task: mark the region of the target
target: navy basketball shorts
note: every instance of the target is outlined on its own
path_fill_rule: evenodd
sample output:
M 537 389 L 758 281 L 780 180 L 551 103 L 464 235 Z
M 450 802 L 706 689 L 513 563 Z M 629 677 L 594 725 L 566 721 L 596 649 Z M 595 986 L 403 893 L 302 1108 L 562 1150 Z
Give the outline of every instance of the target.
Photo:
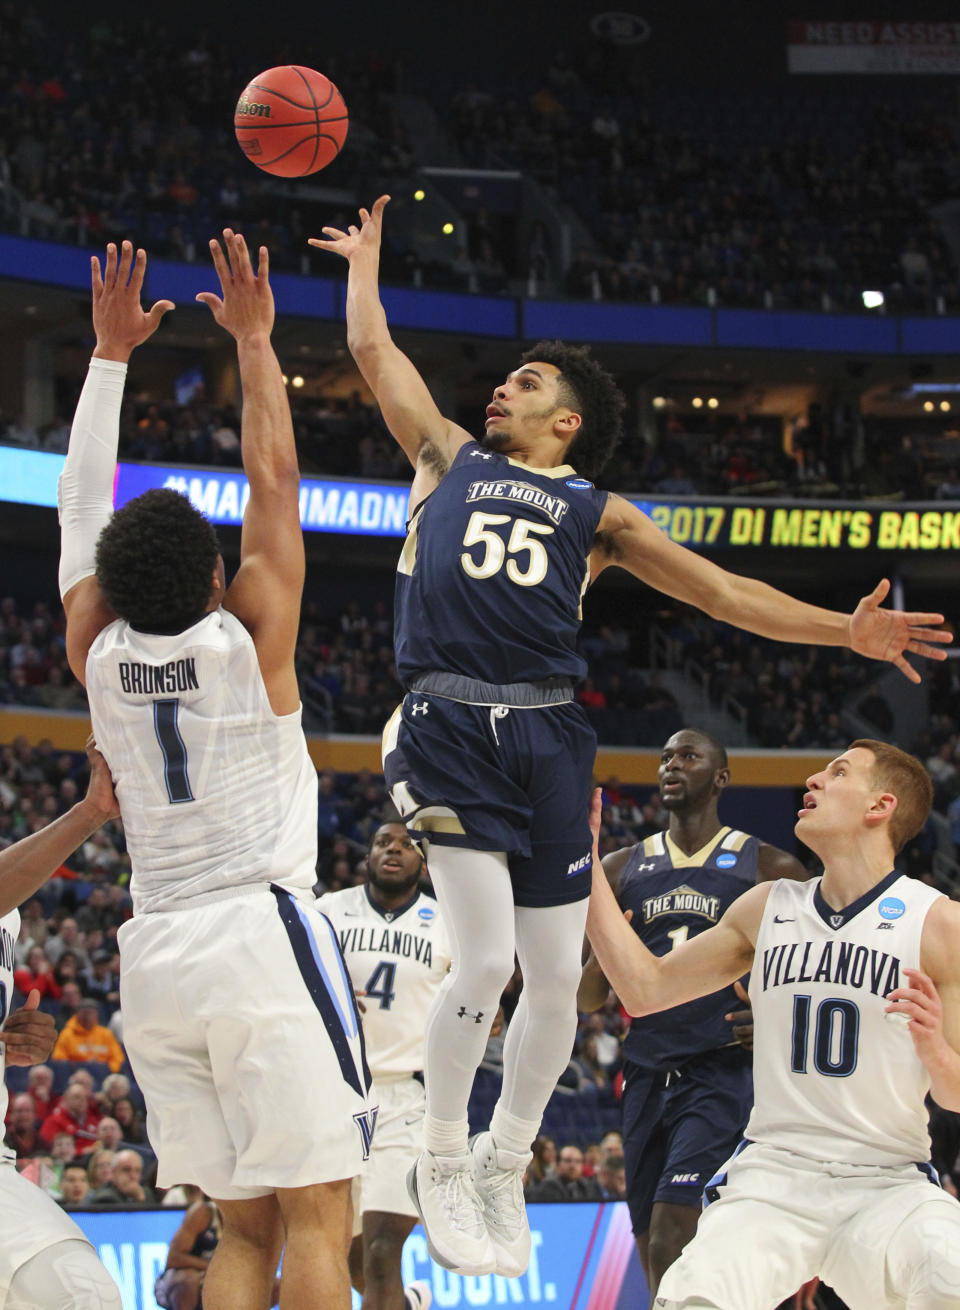
M 573 903 L 590 893 L 592 844 L 588 816 L 597 741 L 581 707 L 572 701 L 539 709 L 467 704 L 428 693 L 408 693 L 383 732 L 383 767 L 388 790 L 407 827 L 434 843 L 476 850 L 507 852 L 516 905 L 538 907 Z
M 653 1070 L 625 1061 L 622 1105 L 627 1197 L 633 1231 L 638 1235 L 648 1231 L 654 1202 L 700 1207 L 704 1187 L 739 1145 L 753 1102 L 752 1059 L 741 1047 L 729 1047 L 693 1058 L 676 1071 Z

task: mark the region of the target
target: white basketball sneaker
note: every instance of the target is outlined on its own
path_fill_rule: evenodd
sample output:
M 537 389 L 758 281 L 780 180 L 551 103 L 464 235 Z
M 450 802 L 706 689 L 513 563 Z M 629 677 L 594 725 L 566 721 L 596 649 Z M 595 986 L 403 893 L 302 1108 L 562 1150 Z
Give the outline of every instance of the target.
M 496 1260 L 495 1273 L 504 1277 L 517 1277 L 526 1271 L 530 1258 L 531 1240 L 523 1193 L 523 1173 L 532 1156 L 531 1151 L 520 1154 L 496 1148 L 490 1132 L 483 1132 L 472 1139 L 472 1150 L 475 1187 L 483 1207 L 484 1219 L 493 1244 Z
M 408 1193 L 423 1222 L 429 1253 L 435 1261 L 451 1271 L 466 1275 L 481 1275 L 492 1273 L 497 1262 L 473 1179 L 473 1162 L 471 1156 L 443 1157 L 424 1151 L 407 1174 Z
M 428 1310 L 432 1303 L 432 1290 L 430 1284 L 425 1281 L 419 1280 L 404 1286 L 405 1303 L 407 1310 Z

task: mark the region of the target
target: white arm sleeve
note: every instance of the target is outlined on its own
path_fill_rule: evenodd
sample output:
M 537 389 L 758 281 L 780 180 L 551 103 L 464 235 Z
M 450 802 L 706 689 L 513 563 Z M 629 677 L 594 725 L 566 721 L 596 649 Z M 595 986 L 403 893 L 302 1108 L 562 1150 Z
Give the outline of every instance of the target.
M 92 358 L 73 422 L 66 459 L 58 484 L 58 508 L 61 531 L 61 551 L 59 569 L 59 585 L 61 598 L 82 579 L 95 574 L 95 548 L 100 533 L 113 513 L 113 495 L 119 435 L 119 422 L 127 364 Z

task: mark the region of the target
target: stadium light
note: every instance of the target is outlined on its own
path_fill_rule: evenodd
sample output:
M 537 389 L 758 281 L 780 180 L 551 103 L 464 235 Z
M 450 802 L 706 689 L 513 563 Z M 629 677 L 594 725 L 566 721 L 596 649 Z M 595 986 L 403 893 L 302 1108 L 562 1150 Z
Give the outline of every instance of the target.
M 885 301 L 884 292 L 877 290 L 864 290 L 862 293 L 862 299 L 864 307 L 868 309 L 878 309 L 883 308 Z
M 658 410 L 662 409 L 666 406 L 667 402 L 666 398 L 661 395 L 657 395 L 652 398 L 652 404 L 653 408 Z
M 422 188 L 418 188 L 414 193 L 414 197 L 413 198 L 417 201 L 423 201 L 425 198 L 425 192 Z
M 294 388 L 302 388 L 304 384 L 304 380 L 303 376 L 298 374 L 293 376 L 292 380 L 292 384 Z
M 704 403 L 702 398 L 698 396 L 692 398 L 691 403 L 694 408 L 697 409 L 701 409 Z
M 719 405 L 719 400 L 715 397 L 710 397 L 707 402 L 709 409 L 717 409 Z
M 454 230 L 454 226 L 451 222 L 447 222 L 443 224 L 442 231 L 444 235 L 449 235 L 453 234 Z
M 940 410 L 943 412 L 950 412 L 951 408 L 951 403 L 945 399 L 940 402 Z
M 929 400 L 925 400 L 923 404 L 923 408 L 925 412 L 929 413 L 934 411 L 935 407 L 934 401 Z

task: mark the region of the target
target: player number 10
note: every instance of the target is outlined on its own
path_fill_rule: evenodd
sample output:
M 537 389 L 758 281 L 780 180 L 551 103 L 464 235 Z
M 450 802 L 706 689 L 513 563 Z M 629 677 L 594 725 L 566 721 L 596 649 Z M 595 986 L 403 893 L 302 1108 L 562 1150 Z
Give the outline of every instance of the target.
M 460 556 L 462 566 L 469 576 L 476 579 L 487 579 L 498 573 L 506 561 L 506 574 L 509 579 L 519 585 L 528 587 L 537 585 L 543 581 L 548 569 L 548 556 L 544 545 L 532 534 L 551 535 L 555 529 L 549 525 L 533 523 L 525 519 L 512 520 L 508 515 L 474 512 L 469 519 L 462 543 L 465 547 L 483 546 L 483 554 L 478 563 L 469 551 L 464 551 Z M 513 522 L 507 543 L 491 528 Z M 526 568 L 521 570 L 514 556 L 527 555 Z

